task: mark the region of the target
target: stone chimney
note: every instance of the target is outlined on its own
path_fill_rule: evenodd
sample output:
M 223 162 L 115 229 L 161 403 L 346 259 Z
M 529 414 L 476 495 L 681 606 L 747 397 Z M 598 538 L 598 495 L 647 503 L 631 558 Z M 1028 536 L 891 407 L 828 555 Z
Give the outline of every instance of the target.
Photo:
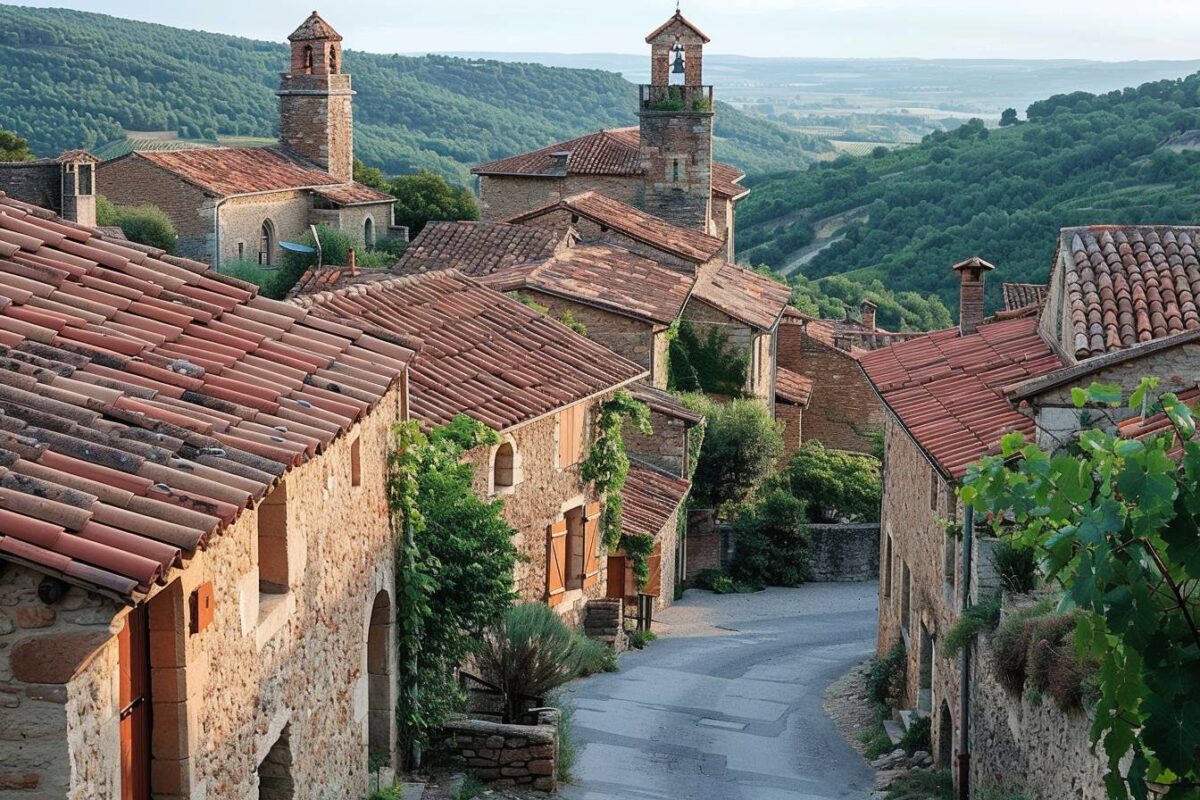
M 358 276 L 358 271 L 356 263 L 356 255 L 354 247 L 348 250 L 347 265 L 350 276 Z
M 953 270 L 959 273 L 960 281 L 960 290 L 959 325 L 961 334 L 965 336 L 975 332 L 984 319 L 984 293 L 986 273 L 996 267 L 978 257 L 972 257 L 953 266 Z
M 874 332 L 876 328 L 876 314 L 877 304 L 868 298 L 864 298 L 860 304 L 861 322 L 862 326 L 868 331 Z
M 558 151 L 550 154 L 551 162 L 551 166 L 548 174 L 559 176 L 565 176 L 568 174 L 569 162 L 571 155 L 571 151 Z

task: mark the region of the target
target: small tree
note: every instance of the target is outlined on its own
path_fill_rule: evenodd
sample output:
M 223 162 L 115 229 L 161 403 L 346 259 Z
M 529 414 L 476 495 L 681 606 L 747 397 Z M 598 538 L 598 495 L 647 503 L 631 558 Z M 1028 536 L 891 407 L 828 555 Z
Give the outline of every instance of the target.
M 735 399 L 744 395 L 750 361 L 748 356 L 729 343 L 727 334 L 718 327 L 709 327 L 703 334 L 689 323 L 682 323 L 670 342 L 668 358 L 669 384 L 672 391 L 689 392 L 701 392 Z
M 129 240 L 160 249 L 171 254 L 175 253 L 177 235 L 170 218 L 158 207 L 148 204 L 133 207 L 116 205 L 103 196 L 97 196 L 97 224 L 104 226 L 118 226 Z
M 1148 379 L 1131 396 L 1127 407 L 1142 418 L 1161 415 L 1162 431 L 1135 440 L 1120 437 L 1107 410 L 1120 405 L 1120 388 L 1100 385 L 1073 390 L 1075 404 L 1084 416 L 1085 426 L 1060 455 L 1046 452 L 1016 432 L 1003 436 L 1000 456 L 985 458 L 970 468 L 961 493 L 964 502 L 989 515 L 997 534 L 1037 552 L 1048 580 L 1063 586 L 1066 607 L 1077 607 L 1075 643 L 1079 663 L 1098 663 L 1099 698 L 1092 730 L 1093 743 L 1102 743 L 1110 769 L 1105 781 L 1110 798 L 1147 798 L 1147 780 L 1171 785 L 1169 800 L 1200 799 L 1200 586 L 1200 441 L 1192 411 L 1173 394 L 1153 395 L 1158 381 Z
M 1000 117 L 999 125 L 1002 127 L 1012 126 L 1018 124 L 1018 114 L 1015 108 L 1005 108 Z
M 393 177 L 386 190 L 396 198 L 395 205 L 395 224 L 408 226 L 411 236 L 418 234 L 428 221 L 457 220 L 478 220 L 480 216 L 473 194 L 467 188 L 450 185 L 443 177 L 427 171 L 422 171 L 415 175 Z
M 33 160 L 35 156 L 30 149 L 26 140 L 22 137 L 12 132 L 0 128 L 0 161 L 9 162 L 20 162 Z
M 760 485 L 771 473 L 783 452 L 783 442 L 779 426 L 769 415 L 761 402 L 754 400 L 736 400 L 726 403 L 717 403 L 702 395 L 690 394 L 682 398 L 688 407 L 705 415 L 707 422 L 700 454 L 693 479 L 692 501 L 699 506 L 716 509 L 725 515 L 735 506 L 746 502 Z
M 740 509 L 734 520 L 734 529 L 736 545 L 731 574 L 734 579 L 753 586 L 798 586 L 809 578 L 807 520 L 806 503 L 784 490 L 775 489 L 753 503 Z
M 809 518 L 812 522 L 835 521 L 842 519 L 874 521 L 879 519 L 882 490 L 879 462 L 873 457 L 826 449 L 818 440 L 808 440 L 795 452 L 784 474 L 794 495 L 807 501 Z

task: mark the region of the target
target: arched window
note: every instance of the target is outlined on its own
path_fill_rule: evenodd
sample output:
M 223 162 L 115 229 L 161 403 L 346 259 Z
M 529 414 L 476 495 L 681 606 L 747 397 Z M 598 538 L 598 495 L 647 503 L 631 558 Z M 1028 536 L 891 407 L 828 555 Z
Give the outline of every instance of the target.
M 380 591 L 376 596 L 370 617 L 367 646 L 368 698 L 368 753 L 371 758 L 390 765 L 393 748 L 393 721 L 395 717 L 395 706 L 392 689 L 393 638 L 391 601 L 386 591 Z
M 276 237 L 275 228 L 271 220 L 268 219 L 263 222 L 260 232 L 260 240 L 258 258 L 259 265 L 267 266 L 272 265 L 276 244 Z
M 304 74 L 310 75 L 313 73 L 314 65 L 314 53 L 311 45 L 306 45 L 304 51 L 303 70 Z
M 338 74 L 337 55 L 336 48 L 331 45 L 328 54 L 328 70 L 330 74 Z
M 511 442 L 504 442 L 498 447 L 495 455 L 493 472 L 494 476 L 494 486 L 497 491 L 507 488 L 511 488 L 514 484 L 515 472 L 515 451 Z
M 373 249 L 375 244 L 374 222 L 369 216 L 364 223 L 364 244 L 369 249 Z

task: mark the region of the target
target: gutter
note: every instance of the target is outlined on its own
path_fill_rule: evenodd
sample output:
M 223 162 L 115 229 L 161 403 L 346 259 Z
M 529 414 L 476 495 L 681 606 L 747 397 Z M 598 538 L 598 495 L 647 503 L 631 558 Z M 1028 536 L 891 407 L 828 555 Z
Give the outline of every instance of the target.
M 959 752 L 957 760 L 957 800 L 970 800 L 970 754 L 969 731 L 970 707 L 970 653 L 974 643 L 968 643 L 963 649 L 961 657 L 960 674 L 960 725 Z M 964 614 L 970 607 L 971 575 L 974 517 L 974 506 L 966 505 L 964 509 L 963 529 L 962 586 L 962 600 L 961 607 Z

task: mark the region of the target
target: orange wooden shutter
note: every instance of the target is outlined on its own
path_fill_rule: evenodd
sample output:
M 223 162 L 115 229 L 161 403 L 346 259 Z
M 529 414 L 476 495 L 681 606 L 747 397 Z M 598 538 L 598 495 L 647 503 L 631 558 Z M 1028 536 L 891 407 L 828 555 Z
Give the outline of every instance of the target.
M 657 543 L 652 552 L 647 558 L 647 564 L 649 571 L 649 576 L 646 585 L 641 591 L 642 593 L 654 596 L 660 596 L 662 590 L 661 581 L 662 558 L 661 543 Z
M 565 591 L 567 535 L 567 524 L 565 520 L 561 520 L 548 527 L 547 580 L 547 602 L 551 605 L 555 605 L 560 602 Z
M 595 585 L 599 579 L 600 564 L 599 559 L 600 542 L 599 538 L 600 503 L 594 503 L 587 506 L 584 524 L 584 542 L 583 561 L 584 583 L 585 588 Z
M 625 585 L 624 577 L 626 570 L 626 559 L 619 555 L 609 555 L 607 559 L 607 571 L 608 579 L 605 597 L 617 599 L 625 599 Z

